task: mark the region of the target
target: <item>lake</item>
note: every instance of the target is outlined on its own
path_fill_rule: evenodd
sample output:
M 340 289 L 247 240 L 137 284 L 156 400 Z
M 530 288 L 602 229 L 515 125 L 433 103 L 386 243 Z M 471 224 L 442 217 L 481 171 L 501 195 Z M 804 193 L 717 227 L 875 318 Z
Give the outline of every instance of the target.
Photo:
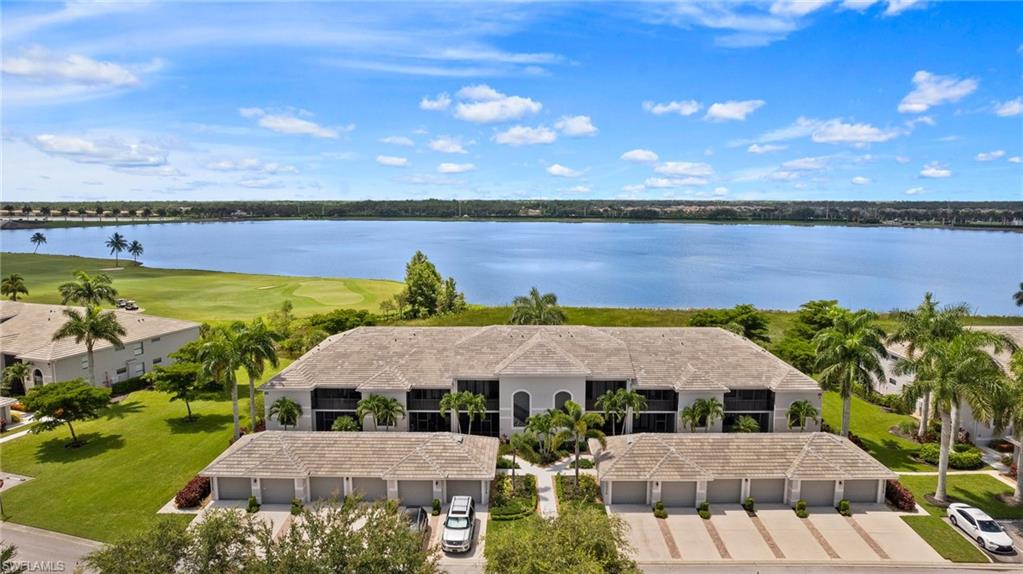
M 942 302 L 967 302 L 980 314 L 1020 314 L 1010 298 L 1023 278 L 1023 233 L 931 229 L 822 226 L 613 223 L 412 221 L 280 221 L 151 224 L 42 230 L 49 239 L 40 252 L 109 258 L 104 240 L 116 231 L 145 245 L 144 263 L 150 267 L 189 268 L 268 274 L 402 279 L 405 263 L 417 249 L 424 251 L 444 275 L 453 275 L 471 303 L 504 305 L 533 286 L 556 293 L 563 304 L 577 306 L 665 307 L 724 307 L 747 302 L 763 308 L 794 309 L 811 298 L 835 298 L 847 306 L 883 311 L 915 306 L 928 289 Z M 0 231 L 0 247 L 6 251 L 32 251 L 29 238 L 35 229 Z

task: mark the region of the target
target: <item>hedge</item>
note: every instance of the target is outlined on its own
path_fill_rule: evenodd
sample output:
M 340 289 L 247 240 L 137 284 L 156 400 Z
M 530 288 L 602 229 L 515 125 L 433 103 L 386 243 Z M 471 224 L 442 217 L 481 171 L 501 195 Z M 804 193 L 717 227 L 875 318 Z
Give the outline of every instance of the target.
M 211 483 L 209 477 L 196 476 L 187 483 L 175 496 L 175 506 L 178 508 L 194 508 L 199 506 L 205 498 L 209 496 L 211 492 Z
M 116 382 L 111 384 L 111 395 L 116 396 L 125 395 L 135 391 L 151 387 L 151 383 L 141 376 L 139 376 Z
M 897 509 L 903 511 L 913 511 L 916 507 L 915 497 L 911 491 L 897 480 L 887 480 L 885 495 L 887 501 L 893 505 Z
M 492 484 L 490 515 L 491 520 L 504 521 L 521 519 L 534 513 L 538 502 L 538 497 L 535 476 L 530 474 L 520 474 L 515 477 L 514 484 L 510 475 L 499 475 Z
M 971 445 L 959 443 L 955 445 L 949 455 L 949 466 L 954 469 L 961 470 L 972 470 L 980 468 L 984 465 L 981 451 Z M 917 454 L 918 458 L 930 464 L 938 465 L 940 457 L 940 445 L 937 443 L 927 443 L 922 445 Z

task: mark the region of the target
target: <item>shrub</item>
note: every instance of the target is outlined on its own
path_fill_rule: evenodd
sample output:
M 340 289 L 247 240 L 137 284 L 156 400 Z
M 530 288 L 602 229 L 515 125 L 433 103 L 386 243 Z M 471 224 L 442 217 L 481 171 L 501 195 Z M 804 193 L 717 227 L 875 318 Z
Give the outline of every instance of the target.
M 743 508 L 749 513 L 755 513 L 755 502 L 754 498 L 750 496 L 745 499 L 743 503 Z
M 919 425 L 913 421 L 904 421 L 899 423 L 897 427 L 899 431 L 902 435 L 911 437 L 916 436 L 919 429 Z
M 885 495 L 888 502 L 897 509 L 903 511 L 913 511 L 916 507 L 915 497 L 911 491 L 897 480 L 887 480 Z
M 663 508 L 659 509 L 655 509 L 653 512 L 655 518 L 662 519 L 666 519 L 668 515 L 667 511 Z
M 513 481 L 511 475 L 501 475 L 496 478 L 491 488 L 491 496 L 490 515 L 492 520 L 516 520 L 533 514 L 538 501 L 535 476 L 526 474 L 515 476 Z
M 701 518 L 705 519 L 710 519 L 711 515 L 710 510 L 710 506 L 708 502 L 704 501 L 698 507 L 698 513 Z
M 176 493 L 174 501 L 177 508 L 194 508 L 199 506 L 211 493 L 211 482 L 208 477 L 197 476 L 192 479 L 180 490 Z
M 291 515 L 296 516 L 301 514 L 303 510 L 303 502 L 297 498 L 293 498 L 291 501 L 291 506 L 290 511 Z
M 579 482 L 577 487 L 574 477 L 569 475 L 558 475 L 558 481 L 559 491 L 558 495 L 561 502 L 586 503 L 599 503 L 601 499 L 599 485 L 596 479 L 592 475 L 584 474 L 579 475 Z
M 246 511 L 251 514 L 259 511 L 260 505 L 254 496 L 250 496 L 248 499 Z
M 994 450 L 1003 453 L 1010 454 L 1014 452 L 1014 448 L 1012 443 L 1004 439 L 995 438 L 995 439 L 990 440 L 988 446 Z
M 517 462 L 514 462 L 510 459 L 503 457 L 497 459 L 496 467 L 499 469 L 517 469 L 521 468 Z
M 850 516 L 852 515 L 850 502 L 846 499 L 843 499 L 838 502 L 837 509 L 840 514 L 844 516 Z
M 578 464 L 575 462 L 572 463 L 571 468 L 576 468 L 576 465 L 580 469 L 594 469 L 594 464 L 592 460 L 583 458 L 579 458 Z
M 116 396 L 125 395 L 135 391 L 141 390 L 150 387 L 151 385 L 147 379 L 141 376 L 127 379 L 123 381 L 115 382 L 111 385 L 111 395 Z
M 441 501 L 436 498 L 432 500 L 432 516 L 439 516 L 441 512 Z
M 974 446 L 967 444 L 955 444 L 949 455 L 949 466 L 954 469 L 961 470 L 970 470 L 977 469 L 983 466 L 982 452 Z M 937 465 L 940 459 L 940 445 L 937 443 L 927 443 L 922 445 L 917 454 L 918 458 L 930 464 Z
M 1016 479 L 1018 476 L 1018 464 L 1011 464 L 1009 474 L 1010 478 Z
M 795 506 L 795 511 L 796 515 L 800 518 L 805 518 L 808 516 L 807 507 L 807 503 L 804 499 L 799 499 Z
M 14 424 L 21 423 L 22 419 L 20 415 L 12 411 L 11 416 L 11 423 Z
M 665 507 L 663 501 L 658 501 L 654 504 L 653 509 L 655 512 L 659 510 L 662 511 L 666 508 Z

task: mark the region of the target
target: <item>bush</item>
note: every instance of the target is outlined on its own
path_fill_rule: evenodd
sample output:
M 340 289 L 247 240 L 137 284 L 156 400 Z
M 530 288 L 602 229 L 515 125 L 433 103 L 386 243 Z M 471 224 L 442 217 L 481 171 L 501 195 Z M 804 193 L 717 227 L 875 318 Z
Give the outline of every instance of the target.
M 981 451 L 972 445 L 966 444 L 955 444 L 949 455 L 949 464 L 950 468 L 960 470 L 972 470 L 980 468 L 984 465 Z M 927 443 L 922 445 L 918 452 L 917 457 L 923 461 L 934 465 L 938 465 L 940 458 L 940 445 L 937 443 Z
M 795 511 L 797 515 L 801 518 L 805 518 L 807 515 L 807 503 L 804 499 L 799 499 L 795 506 Z
M 491 489 L 491 496 L 490 515 L 492 520 L 516 520 L 534 513 L 538 500 L 536 484 L 536 477 L 532 475 L 518 475 L 513 478 L 508 474 L 498 476 L 493 483 Z
M 919 424 L 913 421 L 904 421 L 899 423 L 897 427 L 900 433 L 905 436 L 911 437 L 915 437 L 919 430 Z
M 749 513 L 755 513 L 755 502 L 754 498 L 750 496 L 745 499 L 743 503 L 743 508 Z
M 913 511 L 916 507 L 915 497 L 911 491 L 897 480 L 887 480 L 885 495 L 888 502 L 897 509 L 903 511 Z
M 1009 477 L 1015 479 L 1018 477 L 1018 464 L 1013 464 L 1010 466 Z
M 655 518 L 662 519 L 666 519 L 668 515 L 667 511 L 663 508 L 659 508 L 661 509 L 655 509 L 653 512 Z
M 583 458 L 579 458 L 578 465 L 574 461 L 570 467 L 571 468 L 576 468 L 577 465 L 579 469 L 594 469 L 594 464 L 592 460 Z
M 254 496 L 250 496 L 248 499 L 246 511 L 251 514 L 259 511 L 260 505 Z
M 601 498 L 599 486 L 594 476 L 582 473 L 579 477 L 579 482 L 577 486 L 573 475 L 560 475 L 557 477 L 558 495 L 559 501 L 563 503 L 579 503 L 588 504 L 601 502 Z
M 517 462 L 514 462 L 510 459 L 503 457 L 497 458 L 496 468 L 501 469 L 517 469 L 521 468 Z
M 11 423 L 14 424 L 21 423 L 22 419 L 20 415 L 12 411 L 11 416 Z
M 1014 450 L 1013 444 L 1008 441 L 1004 439 L 995 438 L 990 441 L 988 445 L 992 449 L 1002 453 L 1011 454 Z
M 806 509 L 804 508 L 802 509 L 796 509 L 796 511 L 795 512 L 798 518 L 804 519 L 808 517 L 808 513 Z
M 698 505 L 698 513 L 700 517 L 706 520 L 710 519 L 711 515 L 710 508 L 710 504 L 705 501 Z
M 297 498 L 293 498 L 291 501 L 291 506 L 290 511 L 291 515 L 296 516 L 300 515 L 303 510 L 303 502 Z
M 183 508 L 194 508 L 199 506 L 211 493 L 211 482 L 209 478 L 200 476 L 196 476 L 187 483 L 175 496 L 175 506 L 180 509 Z
M 837 509 L 840 514 L 844 516 L 850 516 L 852 515 L 850 502 L 846 499 L 843 499 L 838 502 Z
M 432 516 L 439 516 L 441 512 L 441 501 L 436 498 L 432 500 Z
M 128 394 L 132 392 L 144 389 L 149 388 L 151 385 L 147 379 L 140 376 L 113 383 L 110 388 L 112 396 L 119 396 Z

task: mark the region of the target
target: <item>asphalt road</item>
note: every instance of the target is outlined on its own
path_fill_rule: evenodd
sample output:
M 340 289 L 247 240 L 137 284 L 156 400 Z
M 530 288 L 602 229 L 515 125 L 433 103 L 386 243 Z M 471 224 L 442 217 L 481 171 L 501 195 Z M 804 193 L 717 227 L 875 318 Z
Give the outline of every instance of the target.
M 99 542 L 26 526 L 5 522 L 0 525 L 0 540 L 7 544 L 12 544 L 17 547 L 15 562 L 27 566 L 26 572 L 51 573 L 74 572 L 76 566 L 85 555 L 103 545 Z

